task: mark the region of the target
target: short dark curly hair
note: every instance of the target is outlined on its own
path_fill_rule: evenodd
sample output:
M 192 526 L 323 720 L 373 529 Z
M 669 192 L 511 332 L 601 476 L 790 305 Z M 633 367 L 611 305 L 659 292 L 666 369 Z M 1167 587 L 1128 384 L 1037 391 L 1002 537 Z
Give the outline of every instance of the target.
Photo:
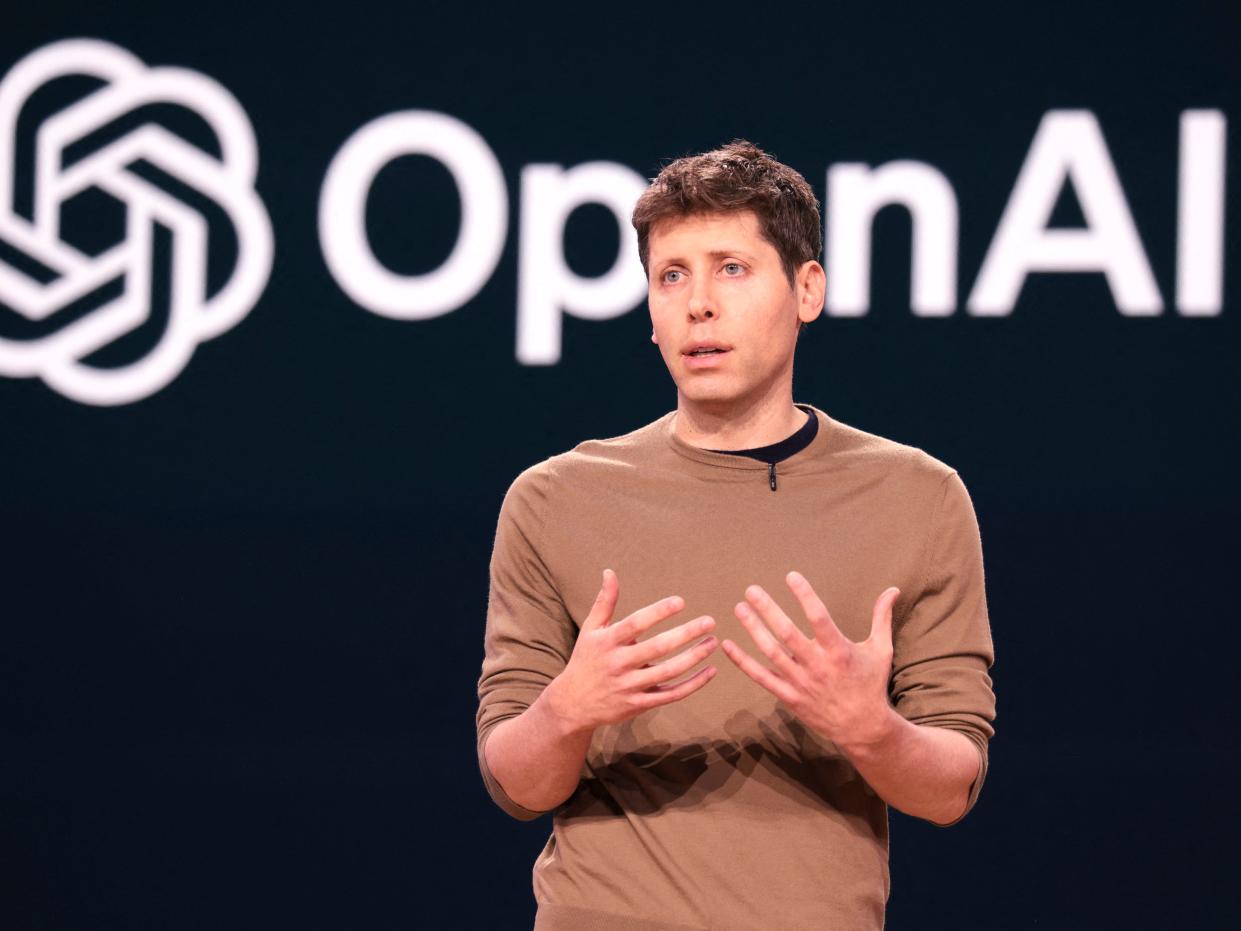
M 800 265 L 819 257 L 822 247 L 822 232 L 818 200 L 808 182 L 801 174 L 745 139 L 735 139 L 724 146 L 705 153 L 679 158 L 666 165 L 638 200 L 630 220 L 638 235 L 639 257 L 649 279 L 649 238 L 653 226 L 661 220 L 698 214 L 750 210 L 757 216 L 762 236 L 776 248 L 791 286 Z

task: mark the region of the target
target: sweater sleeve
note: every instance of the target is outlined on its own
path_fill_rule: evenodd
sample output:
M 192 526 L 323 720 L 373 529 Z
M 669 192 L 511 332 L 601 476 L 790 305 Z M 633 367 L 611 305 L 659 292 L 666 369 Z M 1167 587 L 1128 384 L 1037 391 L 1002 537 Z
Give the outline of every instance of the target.
M 988 742 L 994 734 L 995 699 L 988 671 L 995 660 L 987 610 L 980 534 L 969 494 L 955 470 L 943 480 L 942 495 L 930 532 L 923 583 L 903 621 L 894 629 L 892 695 L 895 710 L 915 724 L 948 728 L 962 733 L 973 742 L 980 756 L 980 767 L 961 816 L 943 827 L 958 823 L 975 805 L 988 769 Z
M 550 466 L 544 463 L 522 472 L 509 488 L 501 507 L 490 565 L 490 582 L 482 669 L 478 685 L 479 704 L 476 717 L 477 752 L 482 777 L 488 793 L 500 808 L 515 818 L 528 821 L 544 813 L 519 806 L 504 791 L 488 767 L 484 749 L 489 733 L 503 720 L 520 715 L 567 665 L 578 631 L 556 589 L 552 575 L 540 551 Z

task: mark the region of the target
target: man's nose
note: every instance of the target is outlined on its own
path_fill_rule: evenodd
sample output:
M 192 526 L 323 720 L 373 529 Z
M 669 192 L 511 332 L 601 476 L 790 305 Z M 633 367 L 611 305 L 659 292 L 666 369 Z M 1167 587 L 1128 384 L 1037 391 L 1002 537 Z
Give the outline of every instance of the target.
M 719 312 L 713 295 L 708 282 L 698 281 L 694 286 L 691 293 L 688 308 L 690 317 L 695 321 L 717 317 Z

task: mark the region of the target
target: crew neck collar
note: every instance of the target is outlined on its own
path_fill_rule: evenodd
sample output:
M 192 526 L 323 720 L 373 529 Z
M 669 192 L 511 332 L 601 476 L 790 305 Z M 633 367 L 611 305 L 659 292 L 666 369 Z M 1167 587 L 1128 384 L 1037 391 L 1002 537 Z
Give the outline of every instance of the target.
M 678 436 L 676 432 L 677 411 L 672 411 L 664 418 L 663 431 L 665 440 L 678 455 L 687 460 L 711 467 L 741 471 L 767 472 L 770 464 L 760 460 L 694 446 Z M 818 428 L 815 436 L 810 444 L 777 464 L 781 473 L 795 472 L 804 464 L 812 462 L 825 454 L 831 446 L 832 421 L 824 412 L 810 404 L 796 403 L 798 407 L 808 411 L 818 419 Z
M 811 443 L 818 430 L 818 419 L 806 405 L 796 405 L 796 409 L 807 415 L 801 426 L 783 439 L 763 446 L 736 450 L 716 449 L 711 450 L 735 456 L 745 456 L 770 464 L 782 462 Z

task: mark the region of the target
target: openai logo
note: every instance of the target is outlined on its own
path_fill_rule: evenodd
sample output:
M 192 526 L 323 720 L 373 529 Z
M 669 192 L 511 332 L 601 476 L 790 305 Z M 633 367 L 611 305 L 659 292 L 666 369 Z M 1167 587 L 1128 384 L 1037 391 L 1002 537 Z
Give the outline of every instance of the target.
M 43 47 L 18 62 L 0 82 L 0 306 L 0 375 L 40 378 L 65 396 L 87 404 L 116 406 L 146 397 L 166 386 L 185 368 L 198 344 L 238 325 L 256 303 L 270 276 L 273 251 L 271 222 L 254 189 L 258 156 L 252 125 L 234 97 L 208 77 L 182 68 L 149 68 L 129 52 L 100 40 L 70 40 Z M 117 239 L 93 254 L 73 235 L 74 203 L 86 198 L 107 204 L 118 218 Z M 69 76 L 93 88 L 35 126 L 32 147 L 19 141 L 31 135 L 26 104 L 55 81 Z M 157 123 L 134 118 L 151 106 L 185 108 L 202 121 L 214 137 L 217 151 L 206 151 Z M 143 340 L 141 357 L 109 365 L 91 358 L 152 320 L 156 292 L 167 293 L 166 323 L 159 334 Z M 229 227 L 237 255 L 226 276 L 208 276 L 208 255 L 213 223 Z

